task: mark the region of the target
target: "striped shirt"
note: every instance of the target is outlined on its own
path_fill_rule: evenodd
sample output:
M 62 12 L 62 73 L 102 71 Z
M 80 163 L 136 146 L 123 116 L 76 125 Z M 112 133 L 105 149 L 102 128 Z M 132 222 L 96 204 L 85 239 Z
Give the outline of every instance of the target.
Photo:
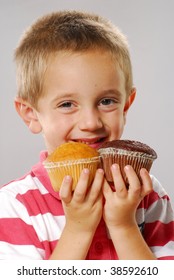
M 0 189 L 0 259 L 7 260 L 13 259 L 32 260 L 48 259 L 52 252 L 60 237 L 65 224 L 65 217 L 61 202 L 58 193 L 53 190 L 49 179 L 47 173 L 44 168 L 42 162 L 46 157 L 46 153 L 43 152 L 39 163 L 33 167 L 31 171 L 22 178 L 11 182 Z M 154 190 L 144 198 L 138 207 L 136 214 L 136 219 L 141 232 L 147 244 L 158 259 L 174 259 L 174 217 L 169 198 L 165 191 L 155 177 L 151 176 Z M 104 221 L 102 219 L 96 231 L 86 259 L 102 259 L 106 260 L 113 259 L 118 259 L 115 249 L 107 231 Z

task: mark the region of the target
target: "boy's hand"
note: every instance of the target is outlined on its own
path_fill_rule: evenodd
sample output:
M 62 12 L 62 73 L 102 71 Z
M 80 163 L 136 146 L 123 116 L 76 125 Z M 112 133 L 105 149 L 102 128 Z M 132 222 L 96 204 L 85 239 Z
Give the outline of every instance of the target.
M 86 232 L 94 234 L 97 227 L 101 219 L 102 213 L 102 189 L 104 178 L 104 173 L 102 169 L 98 169 L 95 176 L 94 180 L 91 186 L 88 185 L 89 177 L 89 169 L 84 169 L 81 174 L 79 181 L 74 192 L 73 193 L 71 188 L 72 184 L 72 178 L 69 176 L 65 177 L 60 190 L 60 197 L 62 201 L 66 219 L 66 228 L 71 232 Z
M 130 260 L 130 259 L 145 260 L 156 259 L 150 249 L 147 245 L 139 229 L 135 218 L 136 210 L 138 206 L 141 201 L 146 195 L 152 191 L 152 184 L 151 179 L 146 169 L 141 169 L 140 174 L 142 181 L 142 185 L 140 182 L 135 172 L 131 166 L 126 166 L 125 169 L 126 175 L 129 183 L 129 187 L 127 190 L 118 165 L 114 164 L 112 167 L 112 173 L 115 187 L 116 191 L 112 191 L 106 180 L 103 189 L 103 193 L 105 198 L 105 202 L 103 214 L 104 219 L 107 226 L 113 243 L 119 259 L 123 259 Z
M 50 258 L 50 259 L 63 260 L 76 260 L 85 259 L 92 241 L 93 236 L 102 216 L 102 209 L 103 199 L 102 190 L 104 178 L 104 173 L 102 169 L 97 170 L 92 184 L 89 187 L 89 170 L 85 168 L 82 172 L 74 192 L 72 190 L 72 179 L 70 176 L 66 176 L 63 181 L 60 191 L 60 196 L 64 210 L 66 219 L 66 223 L 59 240 Z
M 129 189 L 127 189 L 121 174 L 119 166 L 120 165 L 114 164 L 111 168 L 115 187 L 116 191 L 112 191 L 111 187 L 109 185 L 106 180 L 103 189 L 103 193 L 105 198 L 105 202 L 103 214 L 104 219 L 107 225 L 109 230 L 113 228 L 128 228 L 134 226 L 136 223 L 135 216 L 136 210 L 139 204 L 144 197 L 152 191 L 152 184 L 151 179 L 146 169 L 141 169 L 140 174 L 142 181 L 142 185 L 140 182 L 135 172 L 131 166 L 125 166 L 125 172 L 128 179 L 129 185 Z

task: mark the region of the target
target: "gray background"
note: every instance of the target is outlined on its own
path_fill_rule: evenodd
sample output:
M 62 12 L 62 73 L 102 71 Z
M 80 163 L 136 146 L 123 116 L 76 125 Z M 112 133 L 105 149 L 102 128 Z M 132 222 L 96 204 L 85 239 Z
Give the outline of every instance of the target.
M 15 70 L 15 66 L 13 62 L 13 52 L 23 31 L 34 21 L 40 16 L 46 13 L 57 10 L 66 9 L 77 9 L 95 12 L 109 18 L 127 35 L 130 46 L 134 76 L 134 82 L 137 88 L 137 97 L 135 102 L 129 112 L 124 134 L 123 138 L 135 139 L 145 142 L 154 148 L 158 154 L 158 159 L 154 162 L 152 173 L 159 179 L 171 198 L 174 207 L 173 165 L 174 151 L 173 145 L 174 141 L 174 127 L 173 123 L 174 113 L 173 108 L 174 102 L 173 83 L 174 77 L 173 73 L 174 57 L 174 18 L 173 14 L 174 8 L 174 0 L 168 0 L 164 1 L 160 0 L 73 0 L 0 0 L 0 115 L 0 185 L 4 184 L 25 174 L 30 168 L 34 164 L 38 161 L 40 150 L 44 149 L 44 143 L 41 135 L 32 135 L 15 112 L 13 100 L 16 93 Z

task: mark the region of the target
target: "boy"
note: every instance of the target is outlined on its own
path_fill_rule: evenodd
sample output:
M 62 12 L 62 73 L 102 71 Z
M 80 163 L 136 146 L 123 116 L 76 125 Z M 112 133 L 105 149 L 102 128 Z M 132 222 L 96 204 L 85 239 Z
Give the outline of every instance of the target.
M 51 14 L 41 18 L 25 33 L 15 53 L 17 68 L 18 93 L 15 102 L 15 108 L 32 133 L 43 133 L 47 152 L 41 153 L 41 160 L 29 173 L 19 180 L 13 181 L 0 189 L 0 259 L 157 259 L 174 259 L 174 226 L 173 213 L 169 199 L 159 182 L 144 169 L 141 170 L 142 185 L 131 166 L 126 166 L 125 170 L 129 183 L 129 190 L 127 190 L 117 165 L 112 165 L 112 173 L 116 191 L 112 190 L 104 178 L 104 173 L 102 169 L 98 169 L 91 186 L 88 185 L 89 169 L 84 169 L 74 192 L 71 191 L 72 179 L 68 174 L 64 179 L 59 193 L 54 192 L 42 163 L 45 158 L 60 144 L 71 141 L 83 142 L 96 149 L 100 147 L 102 143 L 109 140 L 120 139 L 125 125 L 127 112 L 134 100 L 136 91 L 133 85 L 131 64 L 127 42 L 123 34 L 109 22 L 95 15 L 72 11 L 64 11 Z

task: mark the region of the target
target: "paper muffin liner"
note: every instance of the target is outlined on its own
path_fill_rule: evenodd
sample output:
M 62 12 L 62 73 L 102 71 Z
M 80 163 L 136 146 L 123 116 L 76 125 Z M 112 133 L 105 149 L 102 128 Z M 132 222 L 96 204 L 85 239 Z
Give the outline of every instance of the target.
M 140 173 L 140 169 L 142 168 L 146 168 L 148 172 L 149 171 L 150 171 L 152 164 L 156 157 L 153 156 L 145 153 L 130 151 L 121 149 L 111 148 L 104 148 L 99 150 L 101 161 L 101 165 L 104 170 L 107 181 L 112 182 L 113 182 L 113 180 L 111 170 L 111 165 L 115 163 L 119 164 L 120 168 L 124 181 L 125 181 L 127 185 L 128 183 L 125 172 L 124 171 L 124 167 L 127 165 L 131 165 L 134 169 L 140 180 L 141 181 Z
M 95 174 L 100 162 L 99 157 L 92 157 L 94 158 L 89 158 L 74 160 L 69 160 L 57 162 L 48 162 L 46 161 L 43 163 L 48 173 L 52 186 L 55 191 L 59 191 L 63 180 L 66 175 L 68 175 L 72 176 L 73 180 L 73 184 L 72 189 L 74 190 L 76 186 L 79 179 L 81 173 L 84 168 L 88 168 L 90 171 L 89 184 L 91 184 Z

